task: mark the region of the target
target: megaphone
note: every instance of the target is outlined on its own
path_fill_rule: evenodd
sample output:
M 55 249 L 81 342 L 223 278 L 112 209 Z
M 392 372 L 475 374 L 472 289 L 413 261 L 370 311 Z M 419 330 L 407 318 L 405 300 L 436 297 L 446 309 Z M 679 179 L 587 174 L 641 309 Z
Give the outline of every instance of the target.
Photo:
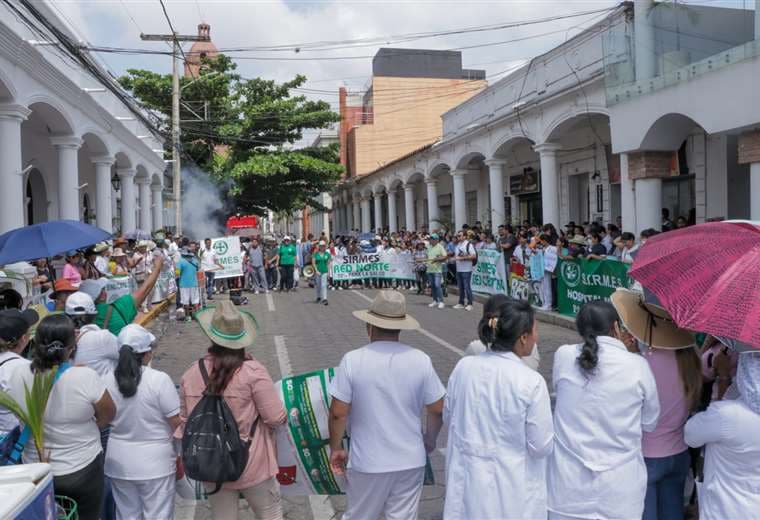
M 309 265 L 308 265 L 303 268 L 303 274 L 304 278 L 309 279 L 313 278 L 315 274 L 315 270 L 313 266 Z

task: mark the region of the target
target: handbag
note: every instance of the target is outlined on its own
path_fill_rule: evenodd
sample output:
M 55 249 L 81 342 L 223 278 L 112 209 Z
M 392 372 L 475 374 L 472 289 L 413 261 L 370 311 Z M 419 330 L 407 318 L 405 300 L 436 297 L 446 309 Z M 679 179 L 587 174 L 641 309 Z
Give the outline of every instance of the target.
M 13 465 L 20 464 L 23 452 L 31 436 L 31 429 L 17 426 L 0 442 L 0 466 Z M 63 362 L 59 367 L 55 374 L 53 384 L 57 382 L 65 371 L 72 366 L 67 362 Z

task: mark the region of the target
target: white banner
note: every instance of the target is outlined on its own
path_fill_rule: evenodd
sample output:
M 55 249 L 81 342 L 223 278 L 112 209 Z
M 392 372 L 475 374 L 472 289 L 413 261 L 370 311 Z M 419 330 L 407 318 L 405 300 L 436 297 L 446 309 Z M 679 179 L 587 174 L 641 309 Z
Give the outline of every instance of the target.
M 212 243 L 211 248 L 216 253 L 218 262 L 223 266 L 222 270 L 213 271 L 216 279 L 221 279 L 242 276 L 242 259 L 240 242 L 240 238 L 236 236 L 230 236 L 211 239 Z
M 507 277 L 503 255 L 500 251 L 481 249 L 477 251 L 478 255 L 478 261 L 473 271 L 471 281 L 471 287 L 473 292 L 485 294 L 507 294 Z
M 106 286 L 107 299 L 106 302 L 110 304 L 111 303 L 120 297 L 126 294 L 131 294 L 136 288 L 133 278 L 129 276 L 110 277 Z
M 372 253 L 353 255 L 347 255 L 335 258 L 332 263 L 332 278 L 338 281 L 370 278 L 408 280 L 415 280 L 415 275 L 412 268 L 413 257 L 408 252 L 400 253 L 393 251 L 385 251 L 378 253 Z

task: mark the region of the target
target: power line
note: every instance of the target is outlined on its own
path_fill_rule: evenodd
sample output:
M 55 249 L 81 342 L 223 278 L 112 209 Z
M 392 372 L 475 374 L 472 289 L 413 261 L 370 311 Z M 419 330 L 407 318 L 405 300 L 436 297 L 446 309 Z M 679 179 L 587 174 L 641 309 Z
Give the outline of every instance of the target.
M 181 45 L 179 41 L 176 37 L 177 33 L 174 28 L 170 18 L 163 0 L 159 0 L 164 16 L 169 26 L 171 32 L 174 37 L 175 44 L 182 56 L 183 62 L 188 65 L 189 62 Z M 186 68 L 190 71 L 191 76 L 195 79 L 195 74 L 191 66 Z

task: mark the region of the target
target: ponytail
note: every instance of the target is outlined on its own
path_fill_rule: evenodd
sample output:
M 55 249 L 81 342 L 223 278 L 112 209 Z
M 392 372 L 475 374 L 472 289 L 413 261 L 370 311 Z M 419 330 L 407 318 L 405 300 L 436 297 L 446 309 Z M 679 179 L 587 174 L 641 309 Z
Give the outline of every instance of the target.
M 117 366 L 114 372 L 114 376 L 119 390 L 123 396 L 128 398 L 135 395 L 141 379 L 142 371 L 142 364 L 145 353 L 135 353 L 129 345 L 123 345 L 119 352 L 119 358 Z
M 614 324 L 620 320 L 617 312 L 611 303 L 599 300 L 586 303 L 582 306 L 576 317 L 576 328 L 583 341 L 580 354 L 577 359 L 578 364 L 586 376 L 590 377 L 596 369 L 598 364 L 598 354 L 599 346 L 597 340 L 597 336 L 609 336 L 613 335 Z
M 478 324 L 478 336 L 481 342 L 488 348 L 495 340 L 495 331 L 497 323 L 493 320 L 499 317 L 502 306 L 511 299 L 504 294 L 496 294 L 489 298 L 484 305 L 482 318 Z
M 74 324 L 66 315 L 60 314 L 46 316 L 36 328 L 35 346 L 32 352 L 32 359 L 31 368 L 34 373 L 40 373 L 53 368 L 68 360 L 75 346 L 76 342 Z

